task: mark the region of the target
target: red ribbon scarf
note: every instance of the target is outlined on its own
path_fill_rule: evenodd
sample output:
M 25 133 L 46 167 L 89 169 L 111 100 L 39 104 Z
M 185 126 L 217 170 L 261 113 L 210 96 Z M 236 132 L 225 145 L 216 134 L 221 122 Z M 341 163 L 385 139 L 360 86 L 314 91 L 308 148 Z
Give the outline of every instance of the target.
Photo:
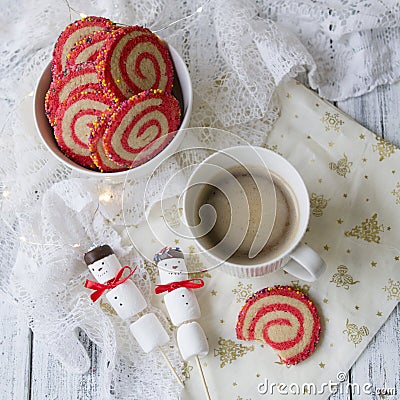
M 94 281 L 86 280 L 86 281 L 84 286 L 95 291 L 90 296 L 93 302 L 99 299 L 106 290 L 112 289 L 125 282 L 133 275 L 137 267 L 133 270 L 128 266 L 123 266 L 118 272 L 115 277 L 103 284 Z M 126 269 L 130 271 L 128 275 L 124 279 L 120 279 Z
M 172 282 L 167 284 L 157 285 L 155 289 L 155 293 L 158 294 L 165 292 L 170 292 L 176 289 L 183 287 L 187 288 L 192 289 L 200 288 L 204 286 L 204 282 L 203 280 L 198 278 L 199 279 L 192 279 L 180 281 Z

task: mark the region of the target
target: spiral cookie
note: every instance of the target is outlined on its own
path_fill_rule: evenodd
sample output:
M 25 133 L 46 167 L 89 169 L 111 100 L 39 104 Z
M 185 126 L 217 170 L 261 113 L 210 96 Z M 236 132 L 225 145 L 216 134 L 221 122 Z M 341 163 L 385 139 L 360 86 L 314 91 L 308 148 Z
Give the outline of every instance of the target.
M 169 142 L 178 128 L 180 123 L 180 110 L 178 101 L 171 95 L 160 90 L 146 91 L 125 101 L 118 106 L 112 114 L 103 138 L 103 144 L 107 156 L 120 166 L 127 167 L 133 167 L 141 164 L 162 150 Z
M 160 89 L 166 92 L 170 92 L 172 88 L 173 78 L 173 66 L 169 54 L 167 45 L 156 35 L 149 30 L 145 28 L 137 26 L 130 26 L 117 29 L 112 31 L 110 35 L 106 40 L 100 52 L 98 59 L 98 70 L 100 81 L 106 90 L 111 94 L 120 100 L 124 100 L 145 90 L 154 89 Z
M 70 98 L 57 110 L 56 119 L 54 126 L 54 135 L 59 146 L 66 156 L 81 165 L 87 167 L 93 167 L 93 163 L 88 146 L 88 141 L 90 133 L 90 125 L 108 108 L 112 105 L 112 101 L 101 92 L 83 92 L 71 98 Z
M 96 60 L 100 50 L 106 39 L 110 35 L 110 31 L 96 31 L 86 36 L 74 45 L 68 53 L 66 63 L 67 67 L 68 67 L 86 62 L 96 62 Z
M 53 76 L 55 76 L 59 73 L 65 70 L 67 63 L 67 56 L 71 48 L 84 37 L 93 33 L 93 32 L 105 30 L 109 31 L 115 28 L 114 23 L 108 19 L 100 17 L 89 16 L 74 22 L 66 27 L 59 37 L 55 45 L 53 55 L 52 68 Z
M 265 288 L 253 294 L 246 302 L 239 314 L 236 329 L 237 338 L 243 340 L 261 340 L 265 342 L 275 350 L 282 361 L 288 365 L 294 365 L 306 359 L 314 351 L 319 339 L 321 328 L 317 309 L 310 299 L 297 289 L 289 286 L 277 286 L 270 288 Z
M 84 91 L 100 91 L 101 87 L 99 83 L 95 67 L 93 63 L 84 63 L 84 64 L 72 66 L 65 70 L 66 71 L 54 78 L 46 95 L 45 102 L 45 111 L 51 125 L 54 125 L 57 110 L 61 104 L 70 98 Z
M 112 161 L 112 160 L 108 158 L 105 152 L 103 144 L 103 136 L 109 119 L 114 110 L 113 108 L 107 108 L 101 115 L 90 127 L 90 134 L 88 144 L 89 149 L 91 158 L 98 169 L 102 172 L 114 172 L 121 171 L 125 169 Z

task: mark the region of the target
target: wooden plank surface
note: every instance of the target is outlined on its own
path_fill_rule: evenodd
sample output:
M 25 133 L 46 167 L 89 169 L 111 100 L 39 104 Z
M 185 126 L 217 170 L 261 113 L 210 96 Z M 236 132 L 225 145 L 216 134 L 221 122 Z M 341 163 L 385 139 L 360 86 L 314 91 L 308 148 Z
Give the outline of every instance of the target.
M 32 335 L 24 315 L 19 312 L 17 307 L 6 299 L 5 295 L 0 290 L 0 398 L 6 400 L 28 400 L 30 395 L 31 349 Z
M 33 338 L 31 396 L 32 400 L 52 399 L 63 400 L 88 400 L 101 399 L 98 388 L 97 361 L 99 352 L 98 348 L 93 344 L 83 332 L 80 332 L 79 337 L 90 357 L 91 361 L 91 367 L 87 373 L 83 374 L 75 374 L 67 372 L 60 363 L 52 355 L 48 354 L 47 347 L 42 343 Z
M 386 322 L 354 365 L 350 373 L 350 382 L 361 384 L 371 382 L 375 388 L 397 388 L 397 394 L 381 396 L 377 394 L 367 397 L 373 400 L 388 399 L 400 399 L 400 306 L 398 305 Z M 336 104 L 342 110 L 348 114 L 362 125 L 400 147 L 400 82 L 390 85 L 384 85 L 365 95 Z M 367 398 L 365 394 L 352 394 L 351 399 L 363 400 Z M 344 400 L 345 398 L 336 397 L 335 400 Z

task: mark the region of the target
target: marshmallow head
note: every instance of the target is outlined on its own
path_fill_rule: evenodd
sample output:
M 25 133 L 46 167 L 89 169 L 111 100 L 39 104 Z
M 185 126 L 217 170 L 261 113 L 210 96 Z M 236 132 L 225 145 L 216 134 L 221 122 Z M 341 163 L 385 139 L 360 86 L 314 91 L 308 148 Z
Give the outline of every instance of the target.
M 120 263 L 115 254 L 111 254 L 88 265 L 88 267 L 92 274 L 99 283 L 105 283 L 110 280 L 114 278 L 118 272 L 122 267 Z
M 160 282 L 162 284 L 178 281 L 187 280 L 188 278 L 188 273 L 185 262 L 184 258 L 165 258 L 167 259 L 160 260 L 157 265 L 159 270 Z
M 129 278 L 127 281 L 121 284 L 109 291 L 106 295 L 106 297 L 110 304 L 118 314 L 121 319 L 126 319 L 137 314 L 147 307 L 147 303 L 142 294 L 135 284 Z

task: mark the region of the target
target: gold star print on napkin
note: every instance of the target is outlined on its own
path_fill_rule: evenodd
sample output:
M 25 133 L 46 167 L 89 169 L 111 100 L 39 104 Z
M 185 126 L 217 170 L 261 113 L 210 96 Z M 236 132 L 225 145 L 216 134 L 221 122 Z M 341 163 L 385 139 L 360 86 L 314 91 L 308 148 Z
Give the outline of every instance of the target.
M 303 176 L 310 195 L 311 209 L 310 223 L 303 241 L 318 251 L 327 262 L 328 268 L 318 282 L 306 283 L 282 271 L 262 277 L 250 279 L 238 279 L 218 270 L 196 274 L 204 279 L 206 285 L 196 291 L 202 311 L 200 322 L 206 332 L 210 346 L 210 353 L 201 361 L 212 399 L 252 400 L 269 398 L 280 399 L 326 399 L 331 394 L 327 388 L 315 396 L 314 387 L 303 384 L 314 384 L 318 391 L 323 383 L 338 382 L 337 376 L 340 371 L 346 373 L 385 321 L 400 299 L 400 249 L 398 243 L 400 224 L 400 151 L 364 128 L 341 112 L 295 81 L 291 81 L 280 88 L 281 116 L 266 139 L 265 147 L 277 152 L 289 160 Z M 259 289 L 276 284 L 289 284 L 295 286 L 311 297 L 320 312 L 322 335 L 316 350 L 308 359 L 295 366 L 287 367 L 265 343 L 238 341 L 234 333 L 237 316 L 246 298 Z M 189 269 L 200 270 L 207 267 L 190 242 L 173 236 L 166 227 L 164 217 L 172 224 L 179 224 L 180 211 L 172 198 L 168 211 L 162 218 L 159 203 L 152 208 L 149 218 L 159 238 L 172 246 L 179 246 L 190 255 L 185 259 Z M 200 376 L 195 362 L 185 363 L 186 388 L 183 392 L 183 399 L 202 399 Z M 159 249 L 160 243 L 152 238 L 151 231 L 145 223 L 129 230 L 131 235 L 148 238 L 141 249 L 149 258 Z M 278 389 L 267 395 L 259 392 L 267 389 L 264 383 L 284 384 L 295 391 L 299 388 L 301 393 L 279 394 Z M 155 283 L 158 275 L 153 265 L 148 263 L 147 267 Z M 162 309 L 161 297 L 154 300 Z

